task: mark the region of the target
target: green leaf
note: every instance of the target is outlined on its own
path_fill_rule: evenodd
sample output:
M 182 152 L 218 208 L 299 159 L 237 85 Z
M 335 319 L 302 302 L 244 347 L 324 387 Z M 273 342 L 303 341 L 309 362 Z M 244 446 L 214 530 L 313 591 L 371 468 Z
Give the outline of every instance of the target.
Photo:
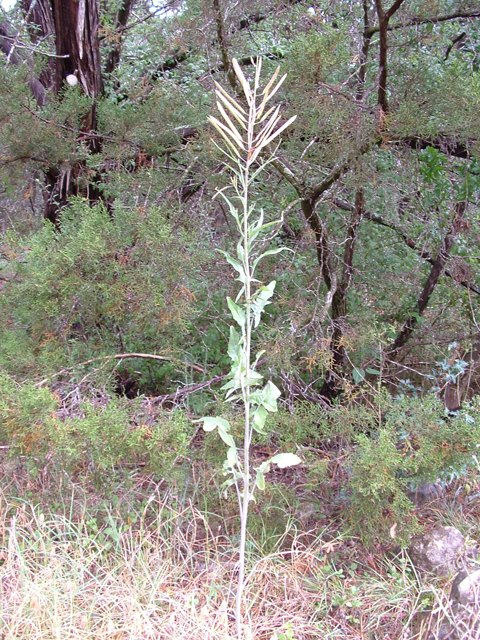
M 241 475 L 232 468 L 230 468 L 223 473 L 226 474 L 233 474 L 222 483 L 221 488 L 223 491 L 223 496 L 225 500 L 228 498 L 228 488 L 236 484 L 237 481 L 241 479 Z
M 263 379 L 263 375 L 252 369 L 248 370 L 248 375 L 246 375 L 246 384 L 247 384 L 251 386 L 255 386 L 259 384 Z
M 285 468 L 289 467 L 294 466 L 302 462 L 301 458 L 299 458 L 296 454 L 288 453 L 282 453 L 278 454 L 271 458 L 269 462 L 272 464 L 276 464 L 279 468 Z
M 224 442 L 230 447 L 235 447 L 235 442 L 231 434 L 227 432 L 224 428 L 219 425 L 218 427 L 218 431 L 219 435 Z
M 230 358 L 234 364 L 238 364 L 241 358 L 242 348 L 242 339 L 233 326 L 230 326 L 230 335 L 228 347 L 228 354 Z
M 281 393 L 277 386 L 272 382 L 268 381 L 265 388 L 266 394 L 265 398 L 262 404 L 268 410 L 266 411 L 275 412 L 277 409 L 277 399 L 280 397 Z
M 208 417 L 203 417 L 198 421 L 203 421 L 203 429 L 208 432 L 213 431 L 217 427 L 222 427 L 224 431 L 229 431 L 231 427 L 230 423 L 226 420 L 222 418 L 214 417 L 206 416 Z
M 256 470 L 256 478 L 255 483 L 257 487 L 262 491 L 265 487 L 265 476 L 270 470 L 273 458 L 266 461 L 261 464 Z
M 251 401 L 259 406 L 263 406 L 266 411 L 271 412 L 277 412 L 277 404 L 276 402 L 281 393 L 277 386 L 272 382 L 268 381 L 263 389 L 251 393 L 250 397 Z
M 222 489 L 227 489 L 231 486 L 235 484 L 236 480 L 236 478 L 234 477 L 229 477 L 231 478 L 227 478 L 221 485 Z M 226 497 L 226 492 L 224 495 L 225 499 Z
M 254 315 L 254 327 L 256 328 L 259 324 L 261 317 L 261 315 L 270 298 L 271 298 L 274 292 L 276 284 L 276 281 L 272 281 L 266 286 L 259 287 L 255 293 L 253 298 L 252 307 L 252 311 Z
M 246 321 L 245 312 L 242 308 L 238 305 L 229 297 L 227 297 L 227 303 L 233 318 L 242 329 L 244 329 Z
M 236 250 L 237 252 L 237 256 L 241 264 L 244 264 L 245 258 L 245 251 L 241 239 L 237 244 Z
M 271 255 L 275 255 L 281 252 L 289 250 L 291 250 L 286 247 L 282 247 L 274 249 L 268 250 L 263 253 L 258 257 L 255 260 L 253 264 L 253 268 L 255 269 L 255 268 L 260 261 L 267 256 Z M 266 226 L 270 226 L 268 225 L 264 225 L 264 227 Z
M 366 373 L 373 375 L 381 376 L 381 371 L 377 369 L 371 368 L 366 368 Z
M 365 376 L 365 371 L 356 367 L 354 367 L 352 374 L 355 383 L 358 384 L 364 380 Z
M 238 461 L 237 454 L 237 450 L 236 446 L 233 445 L 228 449 L 227 454 L 227 458 L 226 463 L 232 468 L 234 468 Z M 237 477 L 239 476 L 234 476 Z
M 264 433 L 263 430 L 268 413 L 266 409 L 263 405 L 259 405 L 253 415 L 252 422 L 252 426 L 255 431 L 259 433 Z
M 252 229 L 250 233 L 250 237 L 252 241 L 255 240 L 260 233 L 268 229 L 279 225 L 280 220 L 276 220 L 260 225 L 253 225 Z M 280 251 L 286 250 L 286 247 L 283 247 L 278 250 L 270 250 L 276 253 Z M 256 262 L 258 262 L 264 255 L 268 255 L 268 253 L 264 253 Z
M 244 285 L 246 281 L 246 277 L 244 269 L 242 264 L 237 260 L 232 257 L 225 251 L 218 249 L 219 253 L 223 254 L 228 262 L 239 274 L 238 280 Z
M 230 394 L 231 393 L 239 388 L 238 381 L 234 378 L 229 380 L 221 386 L 221 390 L 230 390 Z
M 259 470 L 257 470 L 256 476 L 255 483 L 259 490 L 263 491 L 265 488 L 265 478 L 264 473 Z
M 259 472 L 263 474 L 265 474 L 269 472 L 271 465 L 271 459 L 268 460 L 263 462 L 257 469 L 257 473 Z
M 233 218 L 236 220 L 237 224 L 240 224 L 239 215 L 238 210 L 234 205 L 227 197 L 222 194 L 222 195 L 228 204 L 229 208 L 229 211 Z

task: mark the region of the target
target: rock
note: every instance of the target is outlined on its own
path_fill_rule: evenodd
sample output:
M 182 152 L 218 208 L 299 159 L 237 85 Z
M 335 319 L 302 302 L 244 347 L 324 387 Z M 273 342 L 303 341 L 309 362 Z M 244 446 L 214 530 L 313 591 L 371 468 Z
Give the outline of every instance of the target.
M 464 555 L 465 549 L 465 540 L 462 534 L 455 527 L 448 527 L 439 526 L 415 539 L 409 549 L 409 554 L 413 563 L 418 569 L 433 572 L 440 576 L 448 576 L 457 572 L 457 564 L 459 559 Z
M 420 484 L 412 490 L 407 492 L 407 496 L 418 508 L 424 505 L 440 498 L 444 495 L 445 491 L 440 481 L 433 483 L 424 482 Z
M 480 604 L 480 568 L 469 573 L 467 572 L 460 572 L 456 577 L 452 584 L 451 595 L 452 600 L 460 604 Z
M 448 618 L 441 618 L 438 613 L 434 612 L 430 609 L 416 613 L 413 618 L 411 624 L 411 634 L 408 640 L 458 640 L 458 636 Z

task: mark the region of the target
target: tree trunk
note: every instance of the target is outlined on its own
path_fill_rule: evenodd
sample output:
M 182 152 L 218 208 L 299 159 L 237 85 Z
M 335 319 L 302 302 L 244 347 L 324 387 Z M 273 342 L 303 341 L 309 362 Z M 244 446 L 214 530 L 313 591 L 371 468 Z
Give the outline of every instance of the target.
M 384 11 L 382 0 L 375 0 L 376 7 L 379 25 L 379 54 L 378 103 L 381 109 L 385 114 L 389 112 L 389 106 L 387 94 L 387 78 L 388 74 L 387 65 L 387 59 L 388 45 L 387 34 L 389 26 L 389 20 L 398 10 L 405 0 L 396 0 L 392 5 L 388 11 Z M 366 27 L 367 33 L 369 33 L 368 27 Z
M 480 333 L 474 337 L 471 347 L 462 353 L 457 352 L 450 362 L 452 366 L 456 360 L 461 360 L 468 363 L 463 373 L 458 375 L 455 380 L 451 380 L 446 384 L 444 396 L 445 406 L 448 411 L 458 411 L 461 407 L 464 400 L 478 373 L 480 366 Z
M 57 58 L 51 59 L 48 66 L 42 73 L 40 79 L 45 88 L 56 94 L 62 89 L 68 76 L 75 76 L 82 91 L 91 98 L 91 107 L 83 119 L 79 136 L 90 153 L 95 154 L 101 152 L 101 138 L 97 133 L 97 122 L 96 99 L 103 93 L 103 84 L 99 37 L 99 5 L 97 0 L 23 0 L 23 8 L 26 20 L 30 26 L 30 35 L 33 41 L 54 35 Z M 69 166 L 51 167 L 45 172 L 44 217 L 58 226 L 60 213 L 72 195 L 81 195 L 93 203 L 102 198 L 98 185 L 101 176 L 80 180 L 86 173 L 84 162 L 78 162 Z M 134 0 L 126 3 L 118 14 L 118 18 L 124 27 Z M 120 50 L 117 45 L 112 59 L 108 61 L 112 71 L 120 56 Z
M 466 209 L 466 202 L 459 202 L 456 206 L 455 216 L 451 227 L 443 240 L 443 245 L 437 257 L 432 263 L 432 267 L 424 287 L 417 300 L 416 308 L 413 313 L 409 315 L 395 339 L 388 349 L 388 352 L 391 357 L 395 357 L 401 347 L 407 343 L 417 324 L 420 317 L 424 312 L 428 305 L 431 296 L 444 270 L 452 249 L 457 234 L 462 227 L 464 216 Z
M 333 331 L 331 342 L 332 362 L 330 370 L 326 373 L 320 394 L 330 402 L 338 395 L 340 389 L 338 383 L 338 371 L 345 364 L 346 354 L 342 339 L 345 332 L 346 319 L 348 314 L 348 295 L 353 273 L 353 258 L 358 229 L 360 223 L 363 217 L 364 205 L 364 194 L 362 189 L 358 189 L 355 198 L 355 206 L 353 210 L 348 229 L 344 252 L 342 278 L 335 291 L 332 299 L 331 316 Z

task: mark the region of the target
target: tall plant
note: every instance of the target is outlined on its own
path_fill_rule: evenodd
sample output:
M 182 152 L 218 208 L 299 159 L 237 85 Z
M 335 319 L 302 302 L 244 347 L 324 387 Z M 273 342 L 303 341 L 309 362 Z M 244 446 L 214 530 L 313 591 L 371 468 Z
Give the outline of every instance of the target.
M 245 550 L 249 504 L 256 488 L 262 490 L 265 485 L 265 476 L 273 463 L 282 468 L 297 464 L 302 461 L 294 454 L 285 453 L 276 455 L 259 465 L 253 478 L 250 469 L 250 448 L 254 431 L 262 432 L 268 413 L 278 410 L 276 402 L 281 393 L 271 380 L 263 384 L 263 377 L 256 369 L 263 351 L 252 357 L 252 332 L 260 323 L 262 312 L 274 293 L 275 281 L 262 286 L 255 277 L 256 270 L 263 257 L 280 252 L 279 248 L 262 251 L 262 235 L 268 230 L 273 230 L 280 221 L 265 222 L 263 209 L 257 212 L 255 203 L 250 201 L 250 189 L 253 182 L 274 158 L 275 152 L 268 154 L 266 159 L 262 153 L 295 119 L 296 115 L 280 125 L 280 105 L 272 106 L 268 104 L 285 80 L 285 75 L 277 82 L 279 67 L 264 88 L 260 88 L 261 59 L 257 59 L 253 86 L 248 82 L 237 61 L 233 58 L 232 65 L 246 100 L 246 109 L 216 82 L 217 107 L 222 119 L 211 116 L 209 120 L 223 138 L 225 145 L 219 148 L 226 157 L 225 165 L 231 172 L 231 184 L 217 193 L 225 200 L 236 223 L 240 237 L 236 249 L 236 258 L 224 251 L 227 262 L 236 270 L 241 286 L 235 300 L 226 297 L 230 313 L 238 328 L 231 326 L 228 350 L 232 365 L 228 380 L 223 386 L 227 400 L 241 404 L 244 414 L 243 447 L 238 447 L 231 433 L 231 426 L 226 419 L 219 417 L 202 417 L 203 427 L 207 432 L 216 429 L 228 448 L 224 467 L 227 477 L 224 487 L 234 485 L 237 493 L 241 528 L 239 555 L 239 565 L 235 612 L 237 637 L 241 639 L 242 597 L 245 581 Z M 226 189 L 234 190 L 232 197 L 225 193 Z

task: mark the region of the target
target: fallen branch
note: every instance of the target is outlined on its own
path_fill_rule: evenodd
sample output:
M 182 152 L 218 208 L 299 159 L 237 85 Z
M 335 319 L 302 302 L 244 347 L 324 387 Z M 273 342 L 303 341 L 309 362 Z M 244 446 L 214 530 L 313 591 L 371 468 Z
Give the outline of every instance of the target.
M 95 362 L 114 360 L 121 360 L 129 358 L 138 358 L 169 362 L 175 362 L 174 358 L 152 354 L 134 353 L 123 353 L 109 356 L 96 357 L 64 369 L 46 378 L 40 382 L 36 383 L 35 387 L 40 387 L 50 380 L 81 366 L 86 366 Z M 206 370 L 199 366 L 188 362 L 180 361 L 179 364 L 189 367 L 195 371 L 205 374 Z

